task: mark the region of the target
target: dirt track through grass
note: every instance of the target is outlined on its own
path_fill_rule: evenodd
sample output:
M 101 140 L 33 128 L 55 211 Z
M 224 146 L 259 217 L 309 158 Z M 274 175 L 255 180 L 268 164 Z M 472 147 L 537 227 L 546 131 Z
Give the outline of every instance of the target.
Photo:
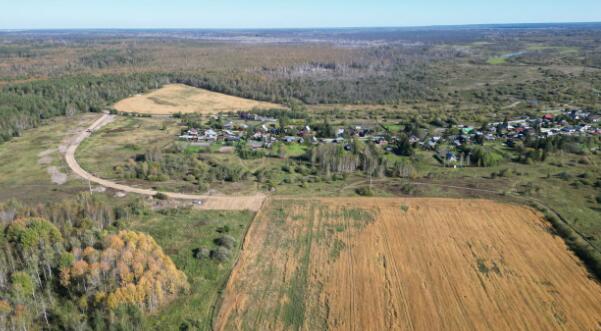
M 481 200 L 373 198 L 327 198 L 317 200 L 275 199 L 267 205 L 249 231 L 244 250 L 228 284 L 215 327 L 219 330 L 267 329 L 272 330 L 537 330 L 595 330 L 601 324 L 601 286 L 591 278 L 582 264 L 567 248 L 562 239 L 554 235 L 548 224 L 533 209 Z
M 75 158 L 75 152 L 82 141 L 89 137 L 92 133 L 113 120 L 115 115 L 104 114 L 86 129 L 76 134 L 70 141 L 65 154 L 65 161 L 74 173 L 85 180 L 98 184 L 106 188 L 110 188 L 119 191 L 138 194 L 146 196 L 154 196 L 159 192 L 155 190 L 134 187 L 117 183 L 113 181 L 100 178 L 88 172 L 81 167 Z M 222 210 L 244 210 L 257 211 L 265 198 L 265 194 L 257 193 L 251 196 L 218 196 L 191 194 L 174 192 L 160 192 L 171 199 L 202 201 L 202 205 L 194 207 L 197 209 Z

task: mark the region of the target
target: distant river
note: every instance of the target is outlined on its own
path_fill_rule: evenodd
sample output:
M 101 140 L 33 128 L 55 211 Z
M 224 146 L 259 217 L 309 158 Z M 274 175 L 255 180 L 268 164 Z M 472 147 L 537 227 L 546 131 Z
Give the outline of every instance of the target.
M 502 55 L 501 57 L 507 59 L 514 57 L 520 56 L 527 53 L 527 51 L 517 51 L 519 52 L 515 52 Z

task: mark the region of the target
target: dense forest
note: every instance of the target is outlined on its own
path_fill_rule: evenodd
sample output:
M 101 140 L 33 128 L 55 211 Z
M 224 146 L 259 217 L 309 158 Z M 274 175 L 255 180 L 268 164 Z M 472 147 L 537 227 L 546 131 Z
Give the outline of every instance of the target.
M 479 90 L 443 95 L 422 79 L 397 76 L 379 79 L 367 79 L 355 81 L 320 82 L 309 79 L 266 81 L 255 75 L 231 77 L 218 75 L 145 73 L 126 75 L 84 76 L 6 85 L 0 93 L 0 142 L 22 134 L 23 130 L 38 126 L 43 119 L 62 115 L 72 115 L 78 112 L 98 112 L 125 97 L 157 88 L 168 83 L 182 83 L 197 87 L 244 97 L 287 104 L 299 101 L 308 104 L 365 103 L 396 104 L 400 102 L 439 102 L 457 105 L 463 103 L 481 104 L 488 109 L 494 109 L 512 100 L 529 100 L 542 104 L 574 104 L 587 105 L 591 108 L 598 107 L 599 93 L 588 93 L 586 89 L 601 90 L 601 80 L 598 75 L 583 73 L 577 76 L 548 73 L 543 80 L 537 82 L 512 84 L 501 87 L 485 87 Z M 588 85 L 588 88 L 578 89 L 579 85 Z
M 0 93 L 0 142 L 22 134 L 23 130 L 38 126 L 43 119 L 64 115 L 69 116 L 81 112 L 98 112 L 108 105 L 132 94 L 144 92 L 152 88 L 156 88 L 166 83 L 168 79 L 151 75 L 87 77 L 72 77 L 60 79 L 39 81 L 14 85 L 5 86 Z
M 0 239 L 0 330 L 56 329 L 67 330 L 104 329 L 114 330 L 131 329 L 139 323 L 143 313 L 155 311 L 189 289 L 186 277 L 163 252 L 151 236 L 141 233 L 118 229 L 130 218 L 143 212 L 143 204 L 136 202 L 115 206 L 94 195 L 82 194 L 75 199 L 52 205 L 23 206 L 16 202 L 10 201 L 0 206 L 0 218 L 2 222 Z
M 503 111 L 506 106 L 519 102 L 521 109 L 568 106 L 599 108 L 601 81 L 598 71 L 601 50 L 594 46 L 601 36 L 600 30 L 594 25 L 569 25 L 548 29 L 534 25 L 505 29 L 488 28 L 484 29 L 385 30 L 329 31 L 262 31 L 218 32 L 219 39 L 230 42 L 216 42 L 200 31 L 144 32 L 124 31 L 120 32 L 60 33 L 44 32 L 21 35 L 17 32 L 0 33 L 0 55 L 3 63 L 0 67 L 0 142 L 21 134 L 23 130 L 39 125 L 44 118 L 84 111 L 98 111 L 123 98 L 171 83 L 180 83 L 243 97 L 286 104 L 376 104 L 391 107 L 409 105 L 423 110 L 434 107 L 477 113 Z M 254 37 L 255 43 L 239 43 L 250 36 Z M 297 43 L 281 43 L 289 38 Z M 184 42 L 179 37 L 191 38 Z

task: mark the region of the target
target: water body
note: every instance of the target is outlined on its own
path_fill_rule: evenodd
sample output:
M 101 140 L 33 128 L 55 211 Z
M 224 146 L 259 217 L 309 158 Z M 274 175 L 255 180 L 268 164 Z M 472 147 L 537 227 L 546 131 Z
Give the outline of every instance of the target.
M 516 52 L 505 54 L 501 56 L 502 58 L 507 59 L 523 55 L 524 54 L 529 53 L 526 51 L 520 51 Z

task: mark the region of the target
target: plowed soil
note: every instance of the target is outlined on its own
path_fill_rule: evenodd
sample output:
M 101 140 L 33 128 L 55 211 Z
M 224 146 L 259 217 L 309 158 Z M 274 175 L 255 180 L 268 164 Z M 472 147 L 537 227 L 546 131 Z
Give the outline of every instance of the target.
M 248 232 L 241 257 L 228 283 L 215 323 L 217 330 L 557 330 L 598 330 L 601 326 L 601 285 L 591 278 L 582 264 L 537 212 L 528 208 L 482 200 L 373 198 L 360 198 L 305 200 L 280 198 L 272 200 L 260 213 Z

